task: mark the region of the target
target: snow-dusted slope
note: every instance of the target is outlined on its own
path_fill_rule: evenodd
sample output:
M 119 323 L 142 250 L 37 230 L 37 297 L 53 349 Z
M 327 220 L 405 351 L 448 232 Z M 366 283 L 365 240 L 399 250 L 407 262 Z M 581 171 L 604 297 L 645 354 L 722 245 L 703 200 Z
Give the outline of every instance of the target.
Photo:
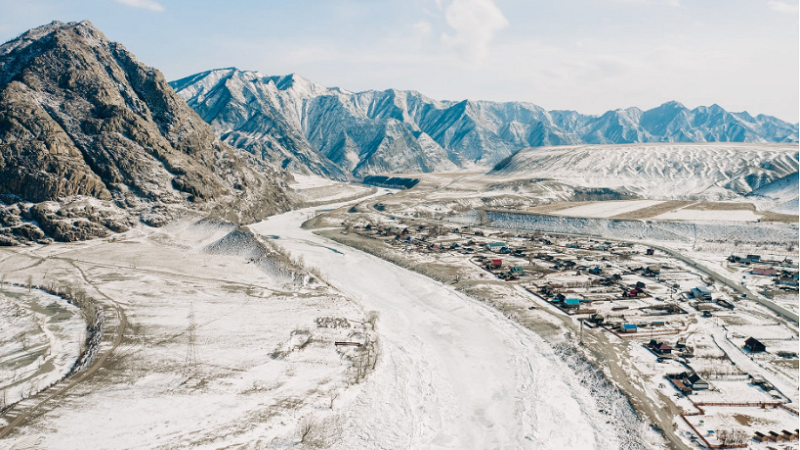
M 689 110 L 679 103 L 670 102 L 648 111 L 633 108 L 613 110 L 599 116 L 586 116 L 573 111 L 547 111 L 533 104 L 520 102 L 503 103 L 483 101 L 436 101 L 414 91 L 385 90 L 354 93 L 338 88 L 327 88 L 296 75 L 272 76 L 229 68 L 205 72 L 170 83 L 175 89 L 215 130 L 228 143 L 261 155 L 267 160 L 292 170 L 339 178 L 345 175 L 364 176 L 377 173 L 436 172 L 473 167 L 488 168 L 520 149 L 531 146 L 652 142 L 742 141 L 747 142 L 798 142 L 798 127 L 769 116 L 751 116 L 746 113 L 730 113 L 716 105 Z
M 794 144 L 718 144 L 650 144 L 544 147 L 524 149 L 500 164 L 488 175 L 505 179 L 529 179 L 533 178 L 552 179 L 575 186 L 611 188 L 635 193 L 652 198 L 689 198 L 726 199 L 748 194 L 781 178 L 794 174 L 795 185 L 794 196 L 797 197 L 798 146 Z
M 798 173 L 796 172 L 757 189 L 748 194 L 748 198 L 752 200 L 762 209 L 780 213 L 797 215 L 799 212 L 798 192 L 800 188 L 800 184 L 798 181 Z

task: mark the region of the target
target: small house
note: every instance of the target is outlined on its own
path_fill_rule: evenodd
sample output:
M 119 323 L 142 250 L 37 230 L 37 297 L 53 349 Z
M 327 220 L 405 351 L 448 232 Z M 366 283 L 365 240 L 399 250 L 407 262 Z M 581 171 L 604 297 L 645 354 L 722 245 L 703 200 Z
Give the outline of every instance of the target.
M 652 265 L 653 266 L 649 266 L 645 269 L 644 274 L 646 276 L 651 276 L 656 277 L 654 276 L 659 276 L 661 272 L 661 268 L 660 266 Z
M 704 380 L 698 375 L 695 372 L 686 379 L 693 390 L 707 390 L 710 386 L 708 382 Z
M 703 301 L 711 301 L 712 299 L 711 291 L 705 286 L 698 286 L 693 288 L 691 292 L 695 299 Z
M 520 276 L 524 275 L 524 271 L 522 267 L 520 266 L 516 266 L 511 268 L 511 274 L 515 276 Z
M 500 259 L 492 259 L 490 262 L 491 266 L 493 266 L 493 268 L 500 268 L 502 265 L 502 260 Z
M 753 275 L 760 276 L 774 276 L 778 275 L 778 271 L 777 270 L 773 268 L 763 267 L 756 267 L 752 269 L 750 273 Z
M 623 324 L 621 330 L 624 333 L 634 333 L 638 331 L 637 325 L 633 324 Z
M 599 266 L 594 266 L 596 267 L 591 268 L 588 272 L 593 275 L 600 275 L 602 271 Z
M 494 242 L 486 245 L 487 250 L 492 251 L 499 251 L 503 248 L 506 247 L 506 244 L 502 242 Z
M 653 349 L 657 354 L 662 355 L 671 354 L 672 348 L 672 347 L 665 343 L 657 343 L 653 348 Z
M 744 348 L 750 352 L 753 353 L 766 352 L 766 346 L 758 340 L 750 336 L 745 342 Z
M 580 307 L 580 300 L 578 299 L 573 298 L 569 298 L 564 300 L 564 306 L 567 308 L 572 309 L 576 309 Z
M 760 260 L 761 256 L 756 254 L 746 255 L 746 260 L 753 263 L 757 263 L 761 261 Z

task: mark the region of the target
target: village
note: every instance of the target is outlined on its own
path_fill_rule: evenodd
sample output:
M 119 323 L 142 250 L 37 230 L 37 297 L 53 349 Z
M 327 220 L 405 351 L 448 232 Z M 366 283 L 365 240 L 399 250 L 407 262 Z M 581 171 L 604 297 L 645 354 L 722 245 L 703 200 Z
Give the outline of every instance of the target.
M 485 227 L 449 226 L 434 221 L 384 222 L 369 221 L 347 223 L 344 232 L 382 242 L 388 250 L 419 262 L 418 267 L 443 264 L 453 267 L 451 284 L 496 289 L 503 284 L 525 293 L 529 310 L 568 322 L 579 331 L 572 336 L 578 345 L 599 345 L 598 334 L 613 344 L 630 378 L 638 381 L 653 403 L 674 412 L 673 427 L 686 443 L 697 448 L 798 448 L 797 325 L 775 315 L 761 304 L 665 252 L 644 244 L 569 235 L 503 232 Z M 797 295 L 798 264 L 787 257 L 764 254 L 731 254 L 726 264 L 730 272 L 761 291 L 778 290 Z

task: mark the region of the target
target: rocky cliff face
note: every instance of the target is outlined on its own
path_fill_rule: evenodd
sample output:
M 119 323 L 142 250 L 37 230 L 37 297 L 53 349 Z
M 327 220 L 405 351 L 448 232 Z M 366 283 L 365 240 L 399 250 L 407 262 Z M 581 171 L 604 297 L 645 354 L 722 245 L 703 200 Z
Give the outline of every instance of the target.
M 90 233 L 53 233 L 45 212 L 32 216 L 30 204 L 50 201 L 48 211 L 58 217 L 52 208 L 71 196 L 84 196 L 107 202 L 106 207 L 131 211 L 128 217 L 139 212 L 189 206 L 196 209 L 214 209 L 240 220 L 253 220 L 287 208 L 289 202 L 280 173 L 246 154 L 221 143 L 211 128 L 176 94 L 158 71 L 142 64 L 120 44 L 110 41 L 88 22 L 70 23 L 55 22 L 29 31 L 0 47 L 0 191 L 4 203 L 17 205 L 5 210 L 8 217 L 17 210 L 51 236 L 67 240 L 101 234 L 102 228 Z M 95 204 L 83 217 L 92 223 L 93 212 L 104 205 Z M 222 205 L 238 205 L 233 210 Z
M 458 102 L 433 100 L 417 92 L 396 90 L 355 92 L 322 86 L 295 75 L 277 77 L 231 68 L 204 72 L 171 83 L 176 90 L 214 129 L 225 142 L 260 156 L 266 161 L 300 172 L 309 172 L 334 178 L 345 176 L 365 177 L 371 174 L 444 171 L 472 167 L 488 169 L 521 148 L 557 145 L 662 142 L 798 142 L 798 126 L 767 116 L 728 112 L 716 105 L 691 110 L 676 102 L 670 102 L 648 111 L 632 108 L 610 111 L 600 116 L 583 115 L 573 111 L 547 111 L 531 103 L 514 102 L 504 103 L 466 100 Z

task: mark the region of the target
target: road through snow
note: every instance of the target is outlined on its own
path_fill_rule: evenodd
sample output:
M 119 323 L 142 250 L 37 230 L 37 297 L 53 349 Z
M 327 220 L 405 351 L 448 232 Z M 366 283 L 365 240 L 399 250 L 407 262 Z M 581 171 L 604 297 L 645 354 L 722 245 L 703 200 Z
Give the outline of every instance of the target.
M 361 252 L 318 236 L 299 226 L 314 214 L 313 209 L 288 212 L 250 227 L 259 234 L 279 236 L 278 242 L 295 256 L 302 256 L 307 265 L 319 268 L 331 284 L 344 293 L 358 300 L 365 309 L 378 311 L 381 356 L 376 370 L 360 388 L 354 400 L 340 411 L 347 421 L 339 448 L 471 449 L 615 449 L 621 446 L 613 425 L 616 419 L 600 413 L 588 390 L 540 337 L 511 321 L 495 310 L 463 295 L 440 283 Z

